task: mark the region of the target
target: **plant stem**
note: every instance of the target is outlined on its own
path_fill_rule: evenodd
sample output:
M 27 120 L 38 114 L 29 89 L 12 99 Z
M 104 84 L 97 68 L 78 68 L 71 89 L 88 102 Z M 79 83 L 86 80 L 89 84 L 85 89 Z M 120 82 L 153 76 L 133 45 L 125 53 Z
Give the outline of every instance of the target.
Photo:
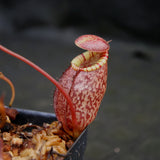
M 71 99 L 64 89 L 63 88 L 59 83 L 58 81 L 57 81 L 50 75 L 45 71 L 35 64 L 29 60 L 22 56 L 8 49 L 1 45 L 0 46 L 0 50 L 1 50 L 10 55 L 22 61 L 30 66 L 39 72 L 54 84 L 60 91 L 66 99 L 70 107 L 70 109 L 72 117 L 73 128 L 76 128 L 77 120 L 76 121 L 76 116 L 75 107 L 74 109 L 72 101 Z

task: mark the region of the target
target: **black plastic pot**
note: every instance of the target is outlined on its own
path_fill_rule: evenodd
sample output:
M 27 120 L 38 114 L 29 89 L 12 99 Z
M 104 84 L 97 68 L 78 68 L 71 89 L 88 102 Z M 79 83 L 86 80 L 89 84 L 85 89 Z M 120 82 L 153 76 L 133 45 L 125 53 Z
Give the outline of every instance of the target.
M 17 109 L 19 113 L 16 118 L 13 122 L 13 123 L 21 125 L 22 124 L 28 123 L 32 123 L 37 125 L 41 125 L 42 126 L 44 122 L 49 123 L 53 122 L 53 121 L 57 120 L 55 114 L 51 113 L 42 112 L 30 110 Z M 70 149 L 68 151 L 66 155 L 65 156 L 65 160 L 83 160 L 84 152 L 86 148 L 87 138 L 87 129 L 85 129 L 82 133 L 77 139 Z

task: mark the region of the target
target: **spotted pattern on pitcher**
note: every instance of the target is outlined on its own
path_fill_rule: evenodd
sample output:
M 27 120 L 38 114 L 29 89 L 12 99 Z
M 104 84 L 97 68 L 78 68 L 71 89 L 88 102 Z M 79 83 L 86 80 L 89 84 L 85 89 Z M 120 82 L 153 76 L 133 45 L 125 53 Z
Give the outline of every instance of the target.
M 93 35 L 84 35 L 80 37 L 74 42 L 81 48 L 88 50 L 77 56 L 71 61 L 71 65 L 63 74 L 59 81 L 62 86 L 70 97 L 73 105 L 72 109 L 62 94 L 57 88 L 54 95 L 54 109 L 57 116 L 58 120 L 62 122 L 63 126 L 65 126 L 66 130 L 71 136 L 76 137 L 94 120 L 97 114 L 100 105 L 106 90 L 107 82 L 107 74 L 108 68 L 107 64 L 108 56 L 109 55 L 108 51 L 110 47 L 107 41 L 97 36 Z M 73 113 L 75 113 L 74 115 L 73 117 Z
M 99 69 L 91 72 L 83 72 L 75 71 L 70 67 L 60 79 L 60 82 L 69 94 L 72 100 L 73 104 L 76 109 L 76 116 L 78 125 L 78 129 L 82 131 L 85 127 L 93 121 L 96 116 L 98 110 L 106 89 L 107 81 L 107 64 L 106 64 Z M 72 127 L 72 123 L 71 114 L 68 106 L 65 99 L 58 90 L 56 90 L 54 98 L 54 102 L 57 102 L 54 105 L 58 107 L 57 109 L 55 106 L 55 110 L 56 114 L 61 115 L 59 120 L 63 122 L 64 124 L 67 121 L 68 128 L 73 129 Z M 71 84 L 70 82 L 72 82 L 72 86 Z M 63 106 L 66 105 L 66 107 Z M 68 75 L 73 75 L 71 76 Z

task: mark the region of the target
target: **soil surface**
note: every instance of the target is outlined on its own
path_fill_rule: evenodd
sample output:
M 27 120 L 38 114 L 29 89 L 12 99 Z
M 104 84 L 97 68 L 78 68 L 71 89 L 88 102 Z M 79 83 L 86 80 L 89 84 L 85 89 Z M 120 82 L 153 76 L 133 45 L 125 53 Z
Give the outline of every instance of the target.
M 160 123 L 160 103 L 159 99 L 160 77 L 160 47 L 149 43 L 144 43 L 138 40 L 130 41 L 130 39 L 123 40 L 121 39 L 112 38 L 110 53 L 108 64 L 109 65 L 108 82 L 108 86 L 107 91 L 97 116 L 94 122 L 89 127 L 88 145 L 85 153 L 84 160 L 143 160 L 160 159 L 160 137 L 159 139 L 160 131 L 159 127 Z M 64 70 L 69 66 L 72 59 L 83 51 L 74 45 L 74 40 L 82 33 L 69 30 L 44 31 L 39 30 L 31 31 L 21 34 L 9 35 L 1 34 L 0 43 L 10 49 L 28 58 L 40 66 L 57 79 L 58 79 Z M 11 79 L 15 86 L 16 94 L 16 98 L 13 107 L 23 108 L 49 112 L 54 112 L 52 105 L 54 87 L 49 81 L 27 65 L 7 55 L 0 51 L 0 71 L 9 78 Z M 11 92 L 9 86 L 4 82 L 0 80 L 0 94 L 5 93 L 5 104 L 9 104 L 10 92 Z M 110 39 L 105 35 L 99 35 L 108 40 Z

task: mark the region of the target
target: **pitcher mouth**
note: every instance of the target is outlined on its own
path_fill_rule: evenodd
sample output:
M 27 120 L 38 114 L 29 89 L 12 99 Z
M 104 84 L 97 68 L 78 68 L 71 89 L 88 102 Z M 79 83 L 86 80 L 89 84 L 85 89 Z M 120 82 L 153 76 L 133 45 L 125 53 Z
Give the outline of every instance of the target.
M 87 51 L 77 56 L 71 61 L 71 65 L 74 70 L 79 71 L 83 71 L 88 72 L 96 70 L 100 68 L 107 62 L 109 54 L 108 55 L 108 50 L 105 52 L 97 52 Z

